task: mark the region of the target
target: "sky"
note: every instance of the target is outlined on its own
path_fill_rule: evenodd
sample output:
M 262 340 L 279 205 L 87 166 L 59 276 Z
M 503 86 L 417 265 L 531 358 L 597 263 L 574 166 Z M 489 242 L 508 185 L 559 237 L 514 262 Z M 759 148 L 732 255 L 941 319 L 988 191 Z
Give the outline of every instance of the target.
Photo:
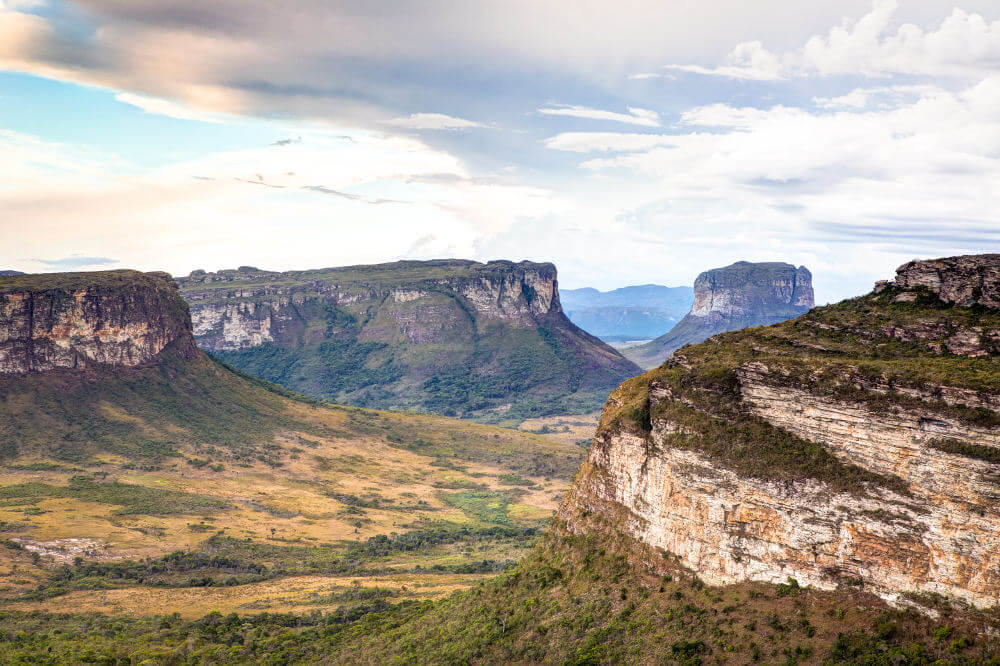
M 0 0 L 0 268 L 31 272 L 128 268 L 186 273 L 247 265 L 283 270 L 442 257 L 551 261 L 558 266 L 561 286 L 609 289 L 632 284 L 690 285 L 700 271 L 738 261 L 786 261 L 812 269 L 818 303 L 859 295 L 911 258 L 1000 251 L 1000 4 L 993 0 L 714 0 L 554 2 L 550 0 L 379 2 L 236 0 Z

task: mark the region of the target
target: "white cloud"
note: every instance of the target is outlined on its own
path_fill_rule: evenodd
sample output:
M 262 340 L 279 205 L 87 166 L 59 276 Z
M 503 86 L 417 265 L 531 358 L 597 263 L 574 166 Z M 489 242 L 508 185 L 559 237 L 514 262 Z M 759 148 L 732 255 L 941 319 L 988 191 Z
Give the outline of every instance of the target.
M 689 128 L 682 133 L 654 135 L 559 135 L 548 142 L 550 148 L 578 152 L 631 151 L 588 159 L 580 166 L 604 180 L 601 197 L 632 201 L 631 206 L 647 211 L 634 219 L 638 225 L 658 219 L 674 228 L 697 229 L 717 219 L 726 230 L 745 213 L 770 229 L 764 238 L 780 237 L 782 224 L 802 235 L 804 224 L 818 242 L 862 244 L 888 251 L 937 255 L 946 249 L 979 249 L 1000 246 L 1000 229 L 995 212 L 1000 206 L 1000 127 L 1000 78 L 998 74 L 956 93 L 938 90 L 891 108 L 828 111 L 776 106 L 769 109 L 742 108 L 719 103 L 685 111 L 678 128 Z M 708 126 L 713 132 L 693 131 Z
M 719 76 L 737 79 L 760 80 L 775 80 L 783 78 L 783 67 L 778 57 L 766 50 L 760 41 L 739 43 L 729 55 L 726 64 L 720 67 L 710 68 L 694 65 L 668 65 L 666 69 L 689 72 L 709 76 Z
M 443 256 L 470 256 L 476 240 L 506 230 L 519 219 L 555 211 L 561 206 L 552 193 L 542 188 L 485 182 L 472 178 L 461 161 L 414 138 L 355 132 L 346 138 L 340 133 L 294 128 L 302 142 L 217 153 L 148 170 L 92 155 L 73 146 L 50 143 L 34 137 L 0 131 L 0 207 L 6 220 L 31 220 L 30 231 L 21 224 L 0 224 L 0 265 L 43 271 L 48 267 L 36 257 L 84 255 L 120 257 L 128 267 L 185 272 L 199 266 L 211 268 L 250 263 L 285 269 L 383 261 L 404 255 L 433 228 L 435 240 L 421 243 L 421 252 Z
M 957 8 L 932 31 L 907 22 L 893 31 L 889 28 L 899 7 L 898 0 L 874 0 L 872 10 L 857 21 L 846 21 L 823 35 L 813 35 L 797 50 L 776 54 L 767 50 L 759 40 L 737 44 L 724 65 L 712 68 L 696 65 L 667 65 L 668 69 L 739 79 L 776 80 L 796 76 L 825 76 L 844 75 L 882 77 L 898 74 L 968 78 L 986 76 L 1000 68 L 1000 20 L 989 22 L 981 15 Z
M 546 147 L 556 150 L 581 153 L 594 152 L 630 152 L 646 150 L 659 146 L 670 145 L 674 138 L 670 135 L 657 134 L 581 132 L 565 132 L 545 140 Z
M 186 104 L 175 102 L 161 98 L 149 97 L 126 92 L 115 94 L 116 101 L 139 108 L 148 113 L 166 116 L 177 119 L 192 120 L 203 122 L 218 123 L 224 122 L 225 115 L 207 112 L 193 108 Z
M 9 11 L 7 12 L 24 11 L 28 11 L 46 6 L 46 0 L 0 0 L 0 12 Z
M 551 116 L 563 116 L 596 120 L 604 120 L 650 127 L 656 127 L 660 125 L 659 116 L 655 111 L 632 107 L 627 108 L 628 113 L 621 113 L 575 105 L 557 105 L 539 109 L 538 113 Z
M 408 129 L 427 130 L 457 130 L 475 128 L 483 128 L 488 126 L 479 122 L 450 116 L 438 113 L 416 113 L 405 117 L 397 118 L 386 121 L 387 125 Z
M 944 93 L 945 91 L 937 86 L 928 84 L 921 85 L 902 85 L 868 88 L 856 88 L 842 95 L 831 97 L 814 97 L 813 101 L 818 107 L 826 109 L 853 109 L 858 110 L 873 106 L 884 108 L 896 107 L 911 100 L 921 97 Z

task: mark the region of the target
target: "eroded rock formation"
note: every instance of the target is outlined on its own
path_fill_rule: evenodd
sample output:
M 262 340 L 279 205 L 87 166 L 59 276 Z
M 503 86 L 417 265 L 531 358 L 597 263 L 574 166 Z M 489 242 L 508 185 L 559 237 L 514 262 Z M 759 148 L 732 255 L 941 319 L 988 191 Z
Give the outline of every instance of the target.
M 515 405 L 560 398 L 583 391 L 596 410 L 608 390 L 640 369 L 608 346 L 573 325 L 562 312 L 553 264 L 443 260 L 276 273 L 248 267 L 214 273 L 196 272 L 178 281 L 190 305 L 197 344 L 240 368 L 313 396 L 369 406 L 419 408 L 453 415 L 490 410 L 497 415 Z
M 715 334 L 755 326 L 771 325 L 800 315 L 814 306 L 814 297 L 810 273 L 807 268 L 779 262 L 755 263 L 741 261 L 726 267 L 709 270 L 700 274 L 694 283 L 694 302 L 689 313 L 666 334 L 648 343 L 626 351 L 626 355 L 642 367 L 650 368 L 659 365 L 672 353 L 685 345 L 698 343 Z
M 168 345 L 175 343 L 193 348 L 187 308 L 170 276 L 163 273 L 144 273 L 122 271 L 11 276 L 0 279 L 0 374 L 39 372 L 57 369 L 80 369 L 95 365 L 118 366 L 135 366 L 150 362 Z
M 869 296 L 814 310 L 801 318 L 769 327 L 725 334 L 680 351 L 662 367 L 623 384 L 609 399 L 587 461 L 559 513 L 572 530 L 611 529 L 673 553 L 709 582 L 756 580 L 783 582 L 789 577 L 820 588 L 859 584 L 889 598 L 935 593 L 989 607 L 1000 604 L 1000 362 L 996 347 L 979 345 L 973 355 L 949 342 L 981 338 L 1000 330 L 1000 310 L 943 305 L 939 297 L 950 303 L 986 305 L 996 299 L 1000 255 L 912 263 L 900 268 L 896 283 L 883 283 Z

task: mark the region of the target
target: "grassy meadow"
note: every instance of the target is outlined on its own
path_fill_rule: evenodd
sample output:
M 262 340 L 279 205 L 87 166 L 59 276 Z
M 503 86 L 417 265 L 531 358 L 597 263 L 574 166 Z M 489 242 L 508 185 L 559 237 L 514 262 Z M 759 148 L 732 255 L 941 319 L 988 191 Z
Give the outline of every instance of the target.
M 95 613 L 125 617 L 177 614 L 191 620 L 215 611 L 238 614 L 332 612 L 437 598 L 512 567 L 537 540 L 582 459 L 584 448 L 562 436 L 499 428 L 428 415 L 344 408 L 301 398 L 241 374 L 200 354 L 194 359 L 166 356 L 160 366 L 106 376 L 80 373 L 5 381 L 0 397 L 4 407 L 0 430 L 8 440 L 0 466 L 0 604 L 10 612 Z

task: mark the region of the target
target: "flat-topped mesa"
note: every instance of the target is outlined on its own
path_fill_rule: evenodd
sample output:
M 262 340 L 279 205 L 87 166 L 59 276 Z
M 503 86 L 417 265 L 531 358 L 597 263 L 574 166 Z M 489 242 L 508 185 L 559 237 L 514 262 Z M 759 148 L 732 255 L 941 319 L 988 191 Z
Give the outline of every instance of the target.
M 267 343 L 306 344 L 319 341 L 323 331 L 308 332 L 309 306 L 321 302 L 337 307 L 379 306 L 385 302 L 404 304 L 446 292 L 461 296 L 468 313 L 483 323 L 493 320 L 502 321 L 519 328 L 535 328 L 551 315 L 561 315 L 555 266 L 549 263 L 494 261 L 485 264 L 464 260 L 440 260 L 436 261 L 403 261 L 394 263 L 301 271 L 273 272 L 250 267 L 206 273 L 200 270 L 178 280 L 184 296 L 191 304 L 195 332 L 199 346 L 212 351 L 235 351 Z M 407 334 L 414 342 L 420 337 L 430 342 L 439 323 L 432 320 L 412 322 Z
M 789 577 L 820 588 L 859 584 L 891 600 L 936 593 L 990 608 L 1000 605 L 1000 349 L 1000 308 L 963 306 L 995 303 L 997 254 L 910 263 L 900 268 L 896 284 L 882 284 L 871 294 L 813 310 L 793 320 L 766 327 L 727 333 L 677 351 L 667 364 L 623 384 L 608 398 L 594 444 L 559 514 L 571 531 L 622 534 L 673 553 L 707 581 L 721 583 L 749 580 L 783 582 Z
M 778 262 L 756 263 L 741 261 L 728 266 L 703 272 L 699 275 L 694 284 L 695 301 L 689 314 L 694 317 L 706 317 L 713 316 L 761 319 L 771 317 L 798 316 L 815 305 L 810 272 L 803 266 L 797 268 L 790 264 Z
M 946 303 L 966 307 L 977 305 L 1000 308 L 1000 254 L 957 256 L 933 260 L 915 260 L 900 266 L 896 271 L 896 279 L 893 283 L 883 281 L 876 284 L 876 292 L 892 286 L 908 292 L 927 291 Z M 911 300 L 903 296 L 900 300 Z
M 779 262 L 755 263 L 740 261 L 731 265 L 706 271 L 697 276 L 694 286 L 694 302 L 690 312 L 667 333 L 646 344 L 626 350 L 625 355 L 642 367 L 651 368 L 660 364 L 676 350 L 686 345 L 700 342 L 716 334 L 754 326 L 771 325 L 803 314 L 815 305 L 810 271 L 805 267 Z
M 142 273 L 130 270 L 96 272 L 23 275 L 0 278 L 0 374 L 21 374 L 62 369 L 81 369 L 99 365 L 131 367 L 149 363 L 171 343 L 193 353 L 194 348 L 188 311 L 171 277 L 164 273 Z
M 575 326 L 564 314 L 559 299 L 556 267 L 549 263 L 498 261 L 437 260 L 413 261 L 301 271 L 271 272 L 249 267 L 213 273 L 198 271 L 178 281 L 191 309 L 196 343 L 237 368 L 313 397 L 369 407 L 415 409 L 494 420 L 564 409 L 597 409 L 612 387 L 641 370 L 607 345 Z

